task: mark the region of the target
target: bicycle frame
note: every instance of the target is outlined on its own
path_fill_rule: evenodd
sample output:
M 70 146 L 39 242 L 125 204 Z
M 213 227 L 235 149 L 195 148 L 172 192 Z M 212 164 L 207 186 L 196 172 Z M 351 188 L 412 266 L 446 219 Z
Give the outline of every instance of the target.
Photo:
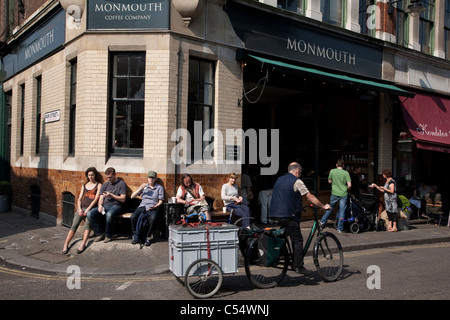
M 302 253 L 304 258 L 306 256 L 310 246 L 317 232 L 317 237 L 323 234 L 323 232 L 320 226 L 320 225 L 317 214 L 317 208 L 315 207 L 311 207 L 313 208 L 314 218 L 314 222 L 311 228 L 307 239 L 303 247 L 303 251 Z M 290 261 L 291 266 L 293 262 L 293 249 L 292 249 L 290 241 L 288 241 L 288 237 L 286 234 L 286 242 L 285 240 L 286 247 L 288 251 L 288 254 Z M 256 240 L 251 242 L 252 245 L 258 239 L 254 239 Z M 307 208 L 312 206 L 306 206 L 302 209 Z
M 309 234 L 309 235 L 303 249 L 303 256 L 306 256 L 307 251 L 308 251 L 313 239 L 316 232 L 317 230 L 317 236 L 319 236 L 322 232 L 322 231 L 319 224 L 317 214 L 317 208 L 314 207 L 313 209 L 314 217 L 314 222 Z

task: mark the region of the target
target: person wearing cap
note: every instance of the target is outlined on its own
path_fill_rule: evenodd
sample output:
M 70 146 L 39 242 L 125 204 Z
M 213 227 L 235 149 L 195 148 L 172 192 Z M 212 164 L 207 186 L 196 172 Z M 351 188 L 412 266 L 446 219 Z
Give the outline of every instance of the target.
M 157 180 L 157 173 L 154 171 L 148 171 L 148 182 L 143 184 L 136 190 L 132 193 L 131 198 L 136 198 L 137 196 L 141 196 L 141 202 L 137 209 L 133 213 L 131 217 L 132 233 L 132 244 L 142 243 L 146 246 L 149 246 L 151 242 L 151 236 L 153 229 L 153 225 L 157 217 L 159 208 L 163 203 L 164 197 L 164 190 L 162 186 L 156 182 Z M 147 233 L 144 233 L 144 227 L 147 222 L 148 228 Z

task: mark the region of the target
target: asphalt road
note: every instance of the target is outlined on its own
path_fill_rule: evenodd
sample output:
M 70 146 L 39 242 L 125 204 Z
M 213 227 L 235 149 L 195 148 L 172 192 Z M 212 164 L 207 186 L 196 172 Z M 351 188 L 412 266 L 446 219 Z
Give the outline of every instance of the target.
M 120 300 L 124 301 L 143 300 L 153 300 L 152 305 L 177 301 L 169 312 L 179 313 L 184 306 L 214 303 L 235 305 L 249 302 L 263 306 L 271 304 L 273 299 L 284 306 L 295 308 L 296 302 L 290 300 L 345 300 L 349 301 L 398 300 L 449 300 L 450 284 L 446 276 L 450 267 L 450 243 L 421 245 L 386 248 L 345 253 L 343 274 L 338 281 L 331 283 L 324 283 L 315 271 L 309 279 L 289 271 L 282 285 L 276 288 L 263 290 L 253 288 L 241 267 L 239 273 L 232 275 L 225 275 L 221 290 L 210 300 L 194 300 L 182 285 L 176 281 L 171 273 L 158 276 L 144 274 L 131 276 L 95 276 L 78 278 L 75 270 L 70 270 L 65 274 L 50 274 L 0 263 L 0 299 L 4 301 L 45 300 Z M 315 270 L 311 260 L 305 262 L 308 269 Z M 237 312 L 241 309 L 229 309 L 228 312 Z

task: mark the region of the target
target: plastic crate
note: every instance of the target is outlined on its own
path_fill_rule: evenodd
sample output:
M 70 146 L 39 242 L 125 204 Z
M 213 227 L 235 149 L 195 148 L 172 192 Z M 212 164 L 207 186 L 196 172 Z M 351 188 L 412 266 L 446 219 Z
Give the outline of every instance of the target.
M 169 227 L 169 261 L 170 270 L 178 277 L 184 276 L 188 267 L 196 260 L 204 258 L 208 258 L 208 251 L 207 232 L 206 227 L 183 227 L 178 225 Z M 218 264 L 221 268 L 223 273 L 236 273 L 238 268 L 238 227 L 231 225 L 225 225 L 220 227 L 209 227 L 209 245 L 210 259 Z
M 238 241 L 238 233 L 239 227 L 225 223 L 219 226 L 209 226 L 201 225 L 197 227 L 191 227 L 189 226 L 185 227 L 181 225 L 176 225 L 170 226 L 169 231 L 169 239 L 177 245 L 181 244 L 186 245 L 194 245 L 200 242 L 207 242 L 207 234 L 206 229 L 208 226 L 209 234 L 209 242 L 220 242 L 227 245 L 231 241 Z

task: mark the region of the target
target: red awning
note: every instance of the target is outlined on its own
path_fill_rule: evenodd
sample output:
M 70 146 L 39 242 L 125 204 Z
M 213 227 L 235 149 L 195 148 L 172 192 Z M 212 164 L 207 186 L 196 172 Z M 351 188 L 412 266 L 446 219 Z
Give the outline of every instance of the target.
M 417 93 L 414 98 L 407 98 L 405 101 L 402 97 L 402 110 L 405 121 L 415 141 L 418 148 L 442 152 L 450 153 L 450 99 L 440 97 L 431 95 L 419 94 Z

